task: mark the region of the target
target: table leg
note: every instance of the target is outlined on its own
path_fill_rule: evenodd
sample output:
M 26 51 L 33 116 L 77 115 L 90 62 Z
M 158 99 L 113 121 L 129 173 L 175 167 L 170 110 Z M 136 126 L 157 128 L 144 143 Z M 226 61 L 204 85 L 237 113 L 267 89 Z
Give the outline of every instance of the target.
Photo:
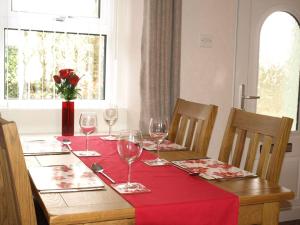
M 278 225 L 279 217 L 279 202 L 275 202 L 271 203 L 264 203 L 263 210 L 263 212 L 262 225 Z

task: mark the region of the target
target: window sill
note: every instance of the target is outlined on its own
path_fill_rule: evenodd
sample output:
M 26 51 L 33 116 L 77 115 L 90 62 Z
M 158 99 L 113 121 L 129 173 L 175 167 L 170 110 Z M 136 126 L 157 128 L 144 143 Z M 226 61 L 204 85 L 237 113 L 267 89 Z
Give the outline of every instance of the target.
M 61 109 L 61 105 L 64 100 L 32 100 L 28 101 L 24 100 L 12 100 L 8 101 L 1 101 L 0 104 L 0 110 L 9 110 L 11 109 L 16 110 L 44 110 Z M 108 100 L 74 100 L 75 106 L 78 109 L 102 109 L 106 108 L 108 104 Z
M 35 108 L 27 108 L 11 109 L 13 108 L 0 109 L 1 116 L 7 120 L 16 122 L 20 134 L 57 134 L 61 133 L 61 107 L 59 108 L 51 108 L 53 109 L 45 108 L 41 109 Z M 108 126 L 105 122 L 103 118 L 103 111 L 100 107 L 96 108 L 91 105 L 87 108 L 81 108 L 75 106 L 75 111 L 74 126 L 75 132 L 80 132 L 79 122 L 80 114 L 85 111 L 93 111 L 97 113 L 97 132 L 107 132 Z M 127 129 L 127 109 L 123 108 L 118 108 L 118 118 L 117 122 L 113 127 L 113 131 Z M 79 103 L 76 104 L 79 105 Z

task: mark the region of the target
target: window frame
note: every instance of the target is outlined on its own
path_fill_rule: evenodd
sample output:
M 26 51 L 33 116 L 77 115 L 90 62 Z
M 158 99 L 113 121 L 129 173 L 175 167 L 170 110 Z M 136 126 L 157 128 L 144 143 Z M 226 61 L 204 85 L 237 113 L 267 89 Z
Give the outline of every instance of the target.
M 100 18 L 80 17 L 68 17 L 63 21 L 56 21 L 61 15 L 56 15 L 22 12 L 15 12 L 11 10 L 11 0 L 6 0 L 0 2 L 0 14 L 4 16 L 0 20 L 0 70 L 3 73 L 0 77 L 0 108 L 13 108 L 17 109 L 21 108 L 40 109 L 50 109 L 62 107 L 59 103 L 63 100 L 58 99 L 48 100 L 10 100 L 4 99 L 5 66 L 4 57 L 4 28 L 24 29 L 33 30 L 78 33 L 95 34 L 106 35 L 105 60 L 104 65 L 105 75 L 110 74 L 104 77 L 104 100 L 75 100 L 75 102 L 80 102 L 80 108 L 102 108 L 108 102 L 114 101 L 116 80 L 116 74 L 114 66 L 116 56 L 115 54 L 116 32 L 115 28 L 116 0 L 101 0 L 100 11 Z
M 69 15 L 66 13 L 65 12 L 65 8 L 69 6 L 64 5 L 66 4 L 60 6 L 60 8 L 64 9 L 62 14 L 58 13 L 55 14 L 62 16 L 59 18 L 62 19 L 62 17 L 69 17 L 67 16 L 76 17 L 89 17 L 96 18 L 96 17 L 100 18 L 101 10 L 101 0 L 98 0 L 97 16 L 89 16 Z M 52 15 L 56 13 L 51 13 L 51 11 L 47 12 L 41 12 L 44 11 L 44 8 L 40 10 L 43 10 L 41 11 L 29 11 L 25 9 L 15 10 L 13 10 L 13 3 L 15 0 L 10 0 L 10 6 L 11 12 L 19 12 L 35 14 L 47 14 Z M 52 4 L 48 4 L 52 6 L 53 6 L 54 3 L 55 8 L 58 8 L 59 4 L 61 3 L 60 0 L 57 0 L 59 1 L 53 3 L 51 0 Z M 19 1 L 23 2 L 25 0 L 20 0 Z M 49 1 L 47 0 L 44 2 Z M 33 3 L 34 5 L 34 2 L 30 2 Z M 18 0 L 17 0 L 15 1 L 17 2 Z M 71 8 L 70 10 L 72 10 Z

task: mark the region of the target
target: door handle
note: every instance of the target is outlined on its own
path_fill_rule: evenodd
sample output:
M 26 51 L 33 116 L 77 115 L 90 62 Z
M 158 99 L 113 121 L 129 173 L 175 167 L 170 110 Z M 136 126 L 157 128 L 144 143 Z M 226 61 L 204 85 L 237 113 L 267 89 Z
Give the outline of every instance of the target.
M 240 99 L 240 108 L 243 110 L 245 110 L 245 100 L 253 100 L 258 99 L 261 97 L 259 96 L 246 96 L 245 93 L 245 84 L 241 84 L 240 87 L 239 91 Z
M 261 97 L 259 96 L 241 96 L 245 99 L 259 99 Z

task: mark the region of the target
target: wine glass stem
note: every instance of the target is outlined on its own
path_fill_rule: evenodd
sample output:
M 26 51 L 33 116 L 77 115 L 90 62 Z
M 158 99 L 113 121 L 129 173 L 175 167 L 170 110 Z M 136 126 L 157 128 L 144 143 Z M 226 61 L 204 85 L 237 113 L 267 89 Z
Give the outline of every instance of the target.
M 129 185 L 131 181 L 131 163 L 128 163 L 128 177 L 127 184 Z
M 111 125 L 109 125 L 109 136 L 111 136 Z
M 86 150 L 88 153 L 88 134 L 86 134 Z
M 160 159 L 160 145 L 158 141 L 157 144 L 157 158 Z

